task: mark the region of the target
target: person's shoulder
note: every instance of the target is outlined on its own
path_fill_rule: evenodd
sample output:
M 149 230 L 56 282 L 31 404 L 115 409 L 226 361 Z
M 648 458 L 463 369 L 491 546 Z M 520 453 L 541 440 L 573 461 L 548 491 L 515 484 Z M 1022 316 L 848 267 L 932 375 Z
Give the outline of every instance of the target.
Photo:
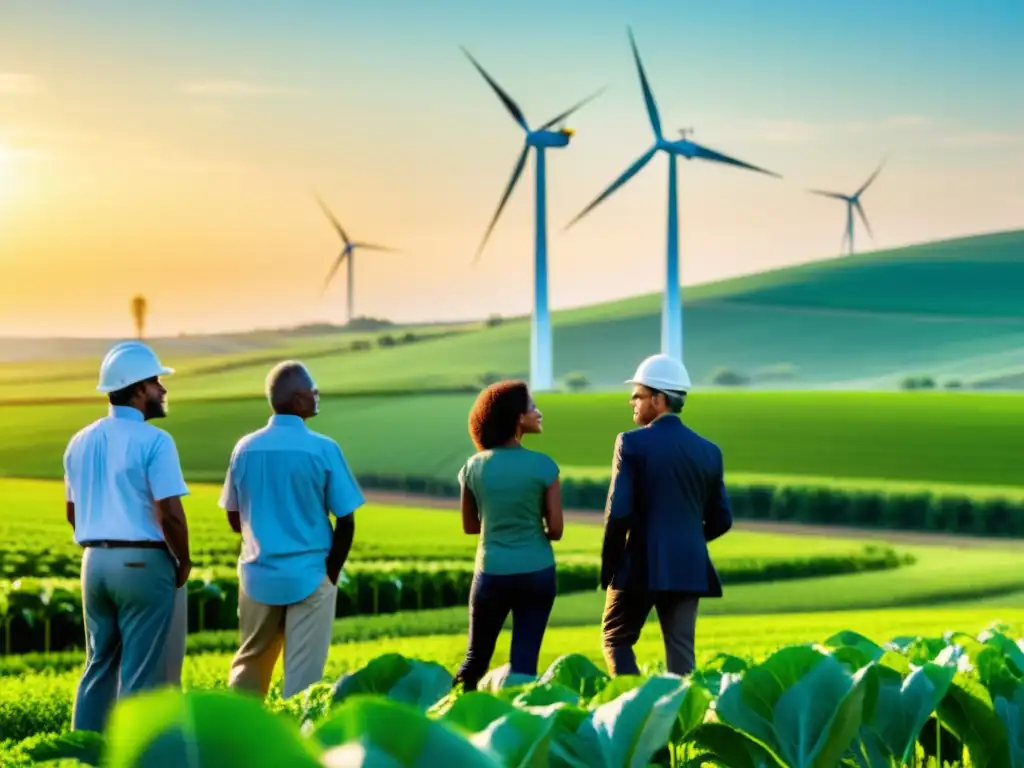
M 540 451 L 528 448 L 525 448 L 524 451 L 529 460 L 540 467 L 546 468 L 557 467 L 557 463 L 552 457 L 545 453 Z
M 100 418 L 84 426 L 75 432 L 69 439 L 65 449 L 65 456 L 67 456 L 80 446 L 87 437 L 101 427 L 107 419 Z

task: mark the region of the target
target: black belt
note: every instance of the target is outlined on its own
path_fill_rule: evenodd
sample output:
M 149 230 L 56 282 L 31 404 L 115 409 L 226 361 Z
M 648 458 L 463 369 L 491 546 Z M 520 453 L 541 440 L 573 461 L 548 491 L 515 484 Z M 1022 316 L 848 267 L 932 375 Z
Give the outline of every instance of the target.
M 93 540 L 80 543 L 83 548 L 100 548 L 115 549 L 126 548 L 157 549 L 168 550 L 167 542 L 154 540 L 133 541 L 115 540 Z

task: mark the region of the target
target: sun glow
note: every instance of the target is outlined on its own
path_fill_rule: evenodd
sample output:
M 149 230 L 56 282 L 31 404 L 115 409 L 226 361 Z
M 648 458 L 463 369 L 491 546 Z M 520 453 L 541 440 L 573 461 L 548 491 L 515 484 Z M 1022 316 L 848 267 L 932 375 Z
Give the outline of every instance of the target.
M 13 198 L 16 184 L 15 175 L 15 153 L 8 143 L 0 136 L 0 212 Z

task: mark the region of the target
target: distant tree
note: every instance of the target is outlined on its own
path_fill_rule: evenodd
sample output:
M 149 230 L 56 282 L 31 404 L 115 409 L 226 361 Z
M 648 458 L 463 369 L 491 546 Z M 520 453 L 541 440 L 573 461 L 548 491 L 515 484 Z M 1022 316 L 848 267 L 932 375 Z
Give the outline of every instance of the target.
M 351 347 L 352 351 L 361 351 L 370 349 L 371 345 L 369 341 L 361 339 L 352 342 Z
M 418 341 L 421 338 L 411 331 L 404 333 L 400 339 L 400 343 L 406 344 L 411 343 Z
M 377 342 L 380 347 L 390 347 L 395 346 L 396 342 L 395 338 L 390 334 L 385 334 L 378 337 Z
M 564 386 L 572 392 L 579 392 L 585 390 L 590 384 L 588 379 L 582 372 L 575 372 L 566 375 L 563 380 Z
M 482 387 L 486 387 L 496 383 L 505 379 L 506 377 L 499 373 L 491 371 L 479 376 L 479 381 Z
M 492 314 L 487 318 L 486 323 L 486 327 L 496 327 L 502 325 L 503 321 L 502 315 L 497 314 Z
M 146 298 L 142 295 L 137 295 L 132 299 L 131 306 L 131 310 L 136 333 L 136 338 L 142 339 L 144 333 L 146 316 L 148 307 Z
M 712 376 L 712 383 L 717 386 L 745 386 L 748 382 L 748 378 L 740 373 L 728 368 L 718 368 Z
M 909 376 L 904 378 L 901 383 L 901 388 L 905 390 L 930 389 L 935 388 L 936 384 L 932 377 L 925 375 L 919 376 Z
M 963 388 L 963 384 L 960 380 L 956 379 L 949 379 L 944 382 L 944 387 L 948 389 L 958 389 Z

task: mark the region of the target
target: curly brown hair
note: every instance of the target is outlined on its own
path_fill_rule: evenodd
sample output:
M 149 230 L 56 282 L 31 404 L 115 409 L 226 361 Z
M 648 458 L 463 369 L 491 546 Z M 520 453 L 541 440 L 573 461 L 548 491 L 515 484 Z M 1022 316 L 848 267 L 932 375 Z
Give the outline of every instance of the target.
M 528 386 L 524 381 L 514 380 L 506 380 L 490 385 L 479 394 L 469 414 L 469 434 L 478 451 L 488 450 L 507 443 L 515 437 L 520 417 L 528 411 L 530 398 Z

